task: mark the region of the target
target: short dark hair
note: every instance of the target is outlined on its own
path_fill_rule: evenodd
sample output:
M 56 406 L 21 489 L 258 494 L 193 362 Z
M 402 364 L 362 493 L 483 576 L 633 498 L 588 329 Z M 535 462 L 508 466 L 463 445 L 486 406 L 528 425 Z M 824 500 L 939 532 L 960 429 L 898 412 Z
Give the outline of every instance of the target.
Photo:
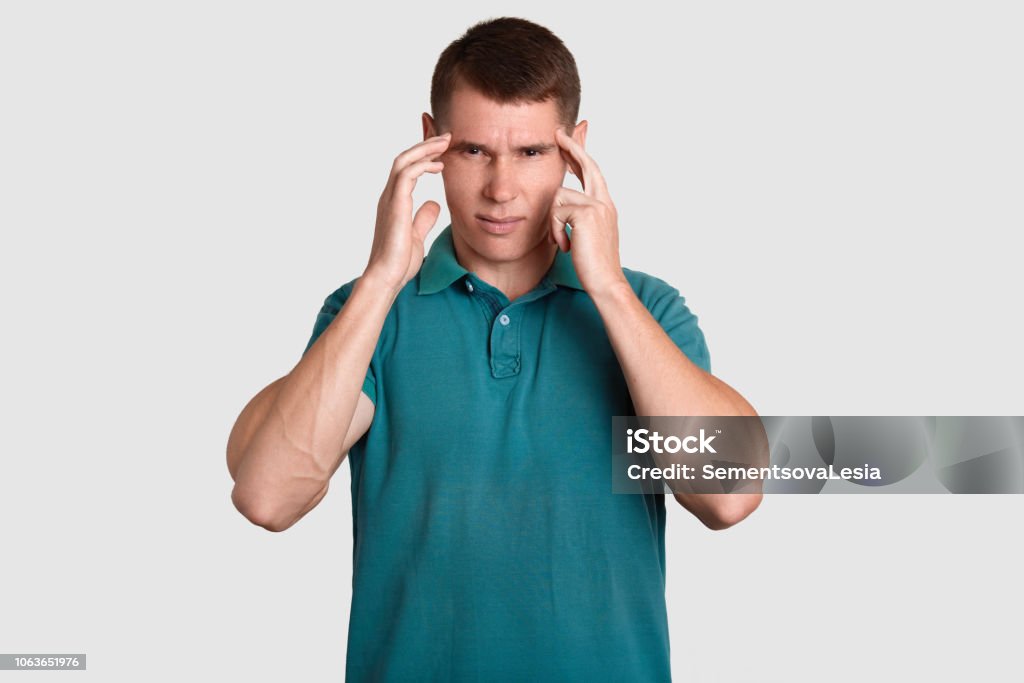
M 560 122 L 566 126 L 566 132 L 571 134 L 579 113 L 581 87 L 575 59 L 563 42 L 548 29 L 525 19 L 513 17 L 500 17 L 479 22 L 471 27 L 459 38 L 451 43 L 440 55 L 433 74 L 430 98 L 433 118 L 439 127 L 447 124 L 452 93 L 461 83 L 500 103 L 530 103 L 554 99 L 559 112 Z

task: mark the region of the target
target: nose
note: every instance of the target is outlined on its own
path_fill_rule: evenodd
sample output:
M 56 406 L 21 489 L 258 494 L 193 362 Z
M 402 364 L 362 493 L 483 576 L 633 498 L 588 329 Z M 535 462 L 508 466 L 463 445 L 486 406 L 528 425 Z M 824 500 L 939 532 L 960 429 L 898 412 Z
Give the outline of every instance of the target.
M 484 195 L 489 199 L 498 203 L 506 202 L 516 198 L 518 194 L 517 180 L 515 174 L 515 170 L 507 159 L 497 158 L 488 168 L 488 177 L 484 187 Z

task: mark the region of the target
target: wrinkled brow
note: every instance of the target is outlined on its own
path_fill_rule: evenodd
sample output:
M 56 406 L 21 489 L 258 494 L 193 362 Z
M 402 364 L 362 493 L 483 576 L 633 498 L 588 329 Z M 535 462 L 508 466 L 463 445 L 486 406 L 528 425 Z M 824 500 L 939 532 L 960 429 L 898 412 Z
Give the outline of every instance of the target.
M 451 144 L 449 149 L 463 151 L 469 148 L 476 148 L 488 154 L 492 154 L 493 150 L 486 145 L 467 140 L 463 140 Z M 529 150 L 533 150 L 539 152 L 547 152 L 554 151 L 558 145 L 551 143 L 538 143 L 534 144 L 518 146 L 515 151 L 521 153 Z

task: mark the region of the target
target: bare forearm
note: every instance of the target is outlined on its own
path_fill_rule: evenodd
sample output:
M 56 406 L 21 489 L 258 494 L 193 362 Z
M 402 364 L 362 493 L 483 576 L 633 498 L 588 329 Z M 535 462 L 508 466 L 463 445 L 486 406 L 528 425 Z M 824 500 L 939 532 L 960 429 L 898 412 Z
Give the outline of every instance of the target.
M 594 298 L 626 380 L 637 416 L 756 416 L 754 409 L 741 395 L 724 382 L 699 368 L 685 355 L 665 332 L 632 290 L 627 281 L 620 287 L 610 288 Z M 744 494 L 675 493 L 676 500 L 711 529 L 723 529 L 740 521 L 756 508 L 761 500 L 761 492 Z
M 757 415 L 749 403 L 725 383 L 696 366 L 676 345 L 652 316 L 626 282 L 620 287 L 608 290 L 594 299 L 625 377 L 637 415 L 723 416 L 730 415 Z
M 244 412 L 235 428 L 244 430 L 243 420 L 253 421 L 248 427 L 251 436 L 241 448 L 234 473 L 235 483 L 232 498 L 238 508 L 250 519 L 268 527 L 283 527 L 306 512 L 326 491 L 327 483 L 344 456 L 343 441 L 351 425 L 367 368 L 395 294 L 389 288 L 379 287 L 365 276 L 359 280 L 341 311 L 290 373 L 285 377 L 268 405 Z

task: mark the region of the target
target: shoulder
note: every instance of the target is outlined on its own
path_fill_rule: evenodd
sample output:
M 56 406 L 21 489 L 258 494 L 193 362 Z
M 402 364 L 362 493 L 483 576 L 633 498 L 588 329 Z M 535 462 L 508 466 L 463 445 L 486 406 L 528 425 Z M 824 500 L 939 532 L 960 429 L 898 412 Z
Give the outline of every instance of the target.
M 338 312 L 351 295 L 356 283 L 360 279 L 356 277 L 341 285 L 327 296 L 324 301 L 324 310 L 329 311 Z
M 664 327 L 697 327 L 698 318 L 691 309 L 685 298 L 677 288 L 665 280 L 644 272 L 623 268 L 624 273 L 637 297 L 660 324 Z
M 690 308 L 677 288 L 662 279 L 646 273 L 623 268 L 623 271 L 637 296 L 649 311 L 653 317 L 691 361 L 706 372 L 711 373 L 710 356 L 704 334 L 700 327 L 698 317 Z
M 679 290 L 663 279 L 644 272 L 623 267 L 623 273 L 640 301 L 649 309 L 666 299 L 673 300 L 677 297 L 681 297 Z
M 352 294 L 356 285 L 360 280 L 362 276 L 357 276 L 343 284 L 329 294 L 324 301 L 324 308 L 335 312 L 339 311 Z M 416 295 L 418 279 L 412 278 L 400 291 L 397 298 L 405 299 Z
M 358 276 L 347 281 L 336 288 L 326 297 L 316 319 L 311 337 L 306 345 L 306 351 L 310 349 L 318 337 L 322 334 L 338 315 L 347 302 L 362 277 Z M 392 305 L 388 312 L 378 339 L 378 348 L 392 337 L 392 332 L 397 306 Z M 399 296 L 407 298 L 415 293 L 415 278 L 401 290 Z

